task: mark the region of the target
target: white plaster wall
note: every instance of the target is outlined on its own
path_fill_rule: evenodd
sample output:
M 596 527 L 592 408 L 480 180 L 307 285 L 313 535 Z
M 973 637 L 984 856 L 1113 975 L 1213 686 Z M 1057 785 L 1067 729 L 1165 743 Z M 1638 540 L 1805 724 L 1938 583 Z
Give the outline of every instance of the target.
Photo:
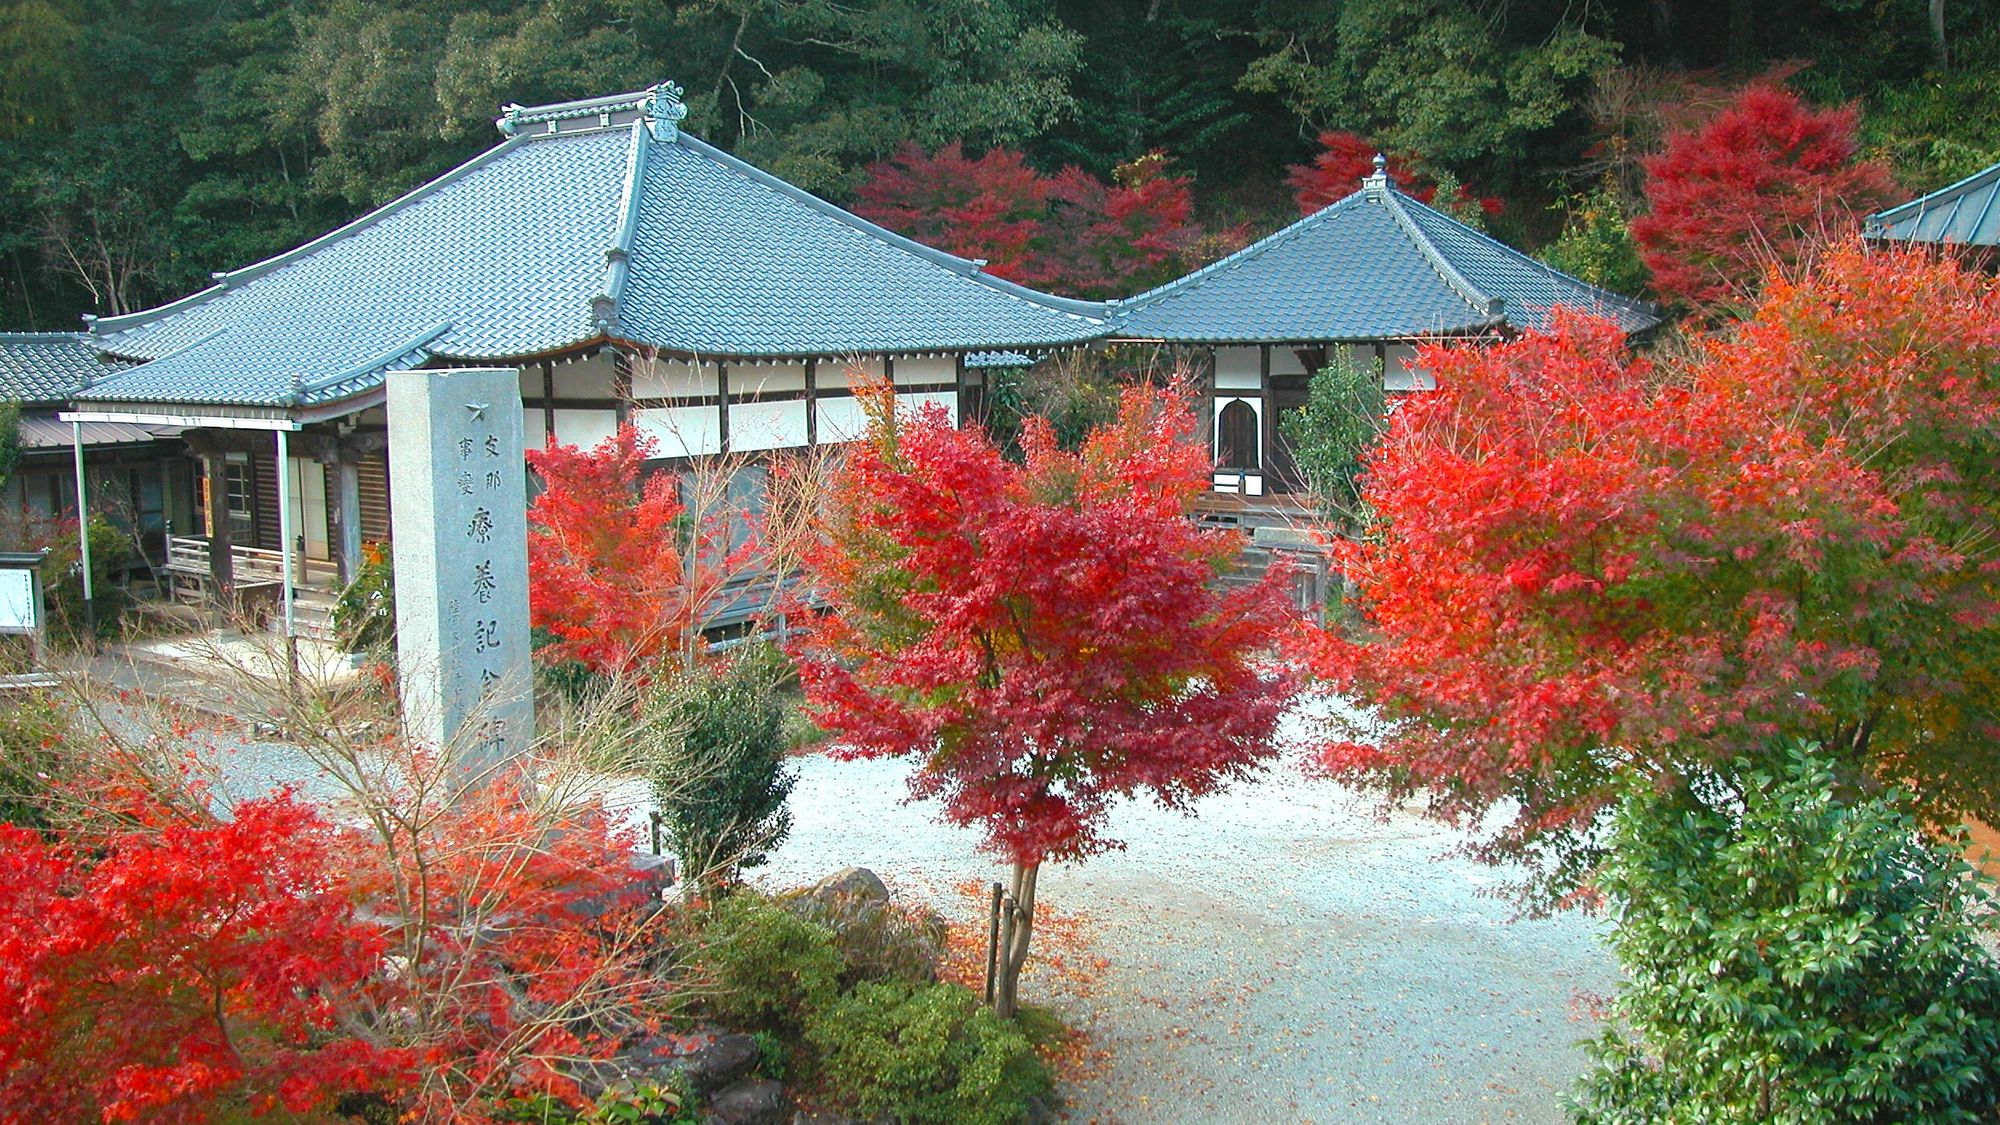
M 523 407 L 523 425 L 522 430 L 525 447 L 531 449 L 538 449 L 544 447 L 547 437 L 545 413 L 540 407 Z
M 1258 390 L 1261 386 L 1261 362 L 1258 349 L 1254 347 L 1224 347 L 1215 349 L 1215 377 L 1217 390 Z
M 634 410 L 632 418 L 635 427 L 655 438 L 657 443 L 655 457 L 681 457 L 720 453 L 720 437 L 718 411 L 712 406 Z
M 746 403 L 732 401 L 729 411 L 731 449 L 735 451 L 750 451 L 805 446 L 807 437 L 805 403 L 801 401 Z M 735 376 L 732 370 L 732 391 Z
M 588 449 L 616 433 L 618 416 L 614 410 L 557 409 L 555 413 L 555 436 L 558 442 Z M 542 427 L 539 421 L 529 428 L 529 433 L 541 433 Z
M 617 372 L 614 353 L 607 349 L 575 362 L 554 362 L 552 372 L 555 394 L 559 398 L 594 398 L 609 399 L 615 397 Z M 538 388 L 534 397 L 541 397 Z
M 820 389 L 851 387 L 850 370 L 857 370 L 879 379 L 883 372 L 880 359 L 839 359 L 820 361 L 817 372 L 817 384 Z
M 928 404 L 935 404 L 942 407 L 954 426 L 958 424 L 956 392 L 927 392 L 923 393 L 899 393 L 897 397 L 899 413 L 916 413 L 921 410 Z
M 1426 390 L 1436 390 L 1435 378 L 1428 372 L 1414 366 L 1416 347 L 1409 345 L 1398 344 L 1387 346 L 1384 379 L 1385 389 L 1393 391 Z
M 1308 374 L 1304 364 L 1299 358 L 1296 350 L 1290 347 L 1275 346 L 1271 348 L 1273 375 L 1293 375 Z
M 731 398 L 782 392 L 802 392 L 805 388 L 805 363 L 729 364 L 727 368 Z M 732 419 L 734 406 L 732 401 Z
M 634 361 L 632 375 L 632 396 L 637 399 L 650 399 L 712 395 L 718 393 L 715 365 L 711 362 L 694 363 L 671 359 Z
M 866 431 L 866 420 L 859 401 L 852 398 L 818 399 L 817 437 L 822 444 L 829 444 L 856 440 Z
M 911 357 L 895 359 L 894 368 L 894 381 L 900 385 L 922 384 L 955 383 L 957 378 L 956 360 L 951 357 Z

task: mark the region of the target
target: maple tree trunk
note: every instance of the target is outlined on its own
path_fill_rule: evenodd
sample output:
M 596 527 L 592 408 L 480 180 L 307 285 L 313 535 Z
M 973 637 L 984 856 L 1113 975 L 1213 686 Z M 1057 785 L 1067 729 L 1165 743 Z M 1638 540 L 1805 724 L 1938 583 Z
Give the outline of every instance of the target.
M 1013 1018 L 1018 1010 L 1018 985 L 1020 974 L 1027 959 L 1032 932 L 1035 889 L 1039 864 L 1017 864 L 1013 866 L 1011 898 L 1003 917 L 994 995 L 995 1013 L 1003 1018 Z

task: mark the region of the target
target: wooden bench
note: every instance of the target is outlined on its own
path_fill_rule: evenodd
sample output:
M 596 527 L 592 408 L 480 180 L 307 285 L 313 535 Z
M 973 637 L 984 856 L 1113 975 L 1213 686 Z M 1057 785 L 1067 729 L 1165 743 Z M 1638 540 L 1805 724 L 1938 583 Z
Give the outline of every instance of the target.
M 232 609 L 261 622 L 282 599 L 285 575 L 283 554 L 277 551 L 232 545 L 230 549 L 234 595 Z M 171 537 L 168 541 L 168 558 L 165 570 L 172 595 L 178 601 L 187 600 L 204 605 L 214 601 L 211 542 L 198 537 Z M 302 558 L 294 567 L 298 572 L 293 585 L 303 585 L 308 574 Z

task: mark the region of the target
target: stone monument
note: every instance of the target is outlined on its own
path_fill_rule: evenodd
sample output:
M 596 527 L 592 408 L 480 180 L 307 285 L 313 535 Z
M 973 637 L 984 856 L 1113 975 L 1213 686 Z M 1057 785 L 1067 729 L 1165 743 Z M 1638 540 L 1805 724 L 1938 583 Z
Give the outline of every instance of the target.
M 518 375 L 513 369 L 448 369 L 389 373 L 387 399 L 399 675 L 405 734 L 425 744 L 452 747 L 462 778 L 474 784 L 528 748 L 533 736 L 526 536 L 526 478 Z

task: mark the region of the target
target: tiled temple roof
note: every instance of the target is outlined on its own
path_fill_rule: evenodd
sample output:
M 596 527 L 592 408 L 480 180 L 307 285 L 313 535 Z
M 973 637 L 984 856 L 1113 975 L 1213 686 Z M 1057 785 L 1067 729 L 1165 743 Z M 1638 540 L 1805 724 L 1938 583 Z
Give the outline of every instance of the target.
M 89 380 L 109 375 L 119 368 L 102 360 L 95 346 L 78 333 L 0 333 L 0 400 L 29 405 L 54 405 L 67 401 L 73 392 Z
M 1977 247 L 2000 247 L 2000 164 L 1996 164 L 1962 180 L 1904 204 L 1870 216 L 1863 229 L 1866 236 L 1877 240 Z
M 1214 264 L 1121 303 L 1115 334 L 1117 338 L 1212 343 L 1264 343 L 1411 338 L 1546 326 L 1549 311 L 1560 304 L 1609 316 L 1630 334 L 1659 324 L 1658 312 L 1644 303 L 1599 289 L 1523 254 L 1396 190 L 1379 166 L 1361 190 Z
M 530 108 L 510 107 L 499 123 L 505 142 L 374 212 L 283 255 L 215 278 L 211 288 L 154 310 L 91 322 L 99 351 L 139 365 L 97 380 L 75 398 L 85 408 L 135 402 L 290 409 L 340 403 L 378 392 L 385 371 L 437 363 L 513 362 L 610 340 L 673 352 L 764 357 L 1048 348 L 1101 336 L 1107 322 L 1106 306 L 1045 295 L 987 275 L 974 262 L 923 246 L 850 214 L 679 131 L 680 92 L 669 84 L 631 94 Z

